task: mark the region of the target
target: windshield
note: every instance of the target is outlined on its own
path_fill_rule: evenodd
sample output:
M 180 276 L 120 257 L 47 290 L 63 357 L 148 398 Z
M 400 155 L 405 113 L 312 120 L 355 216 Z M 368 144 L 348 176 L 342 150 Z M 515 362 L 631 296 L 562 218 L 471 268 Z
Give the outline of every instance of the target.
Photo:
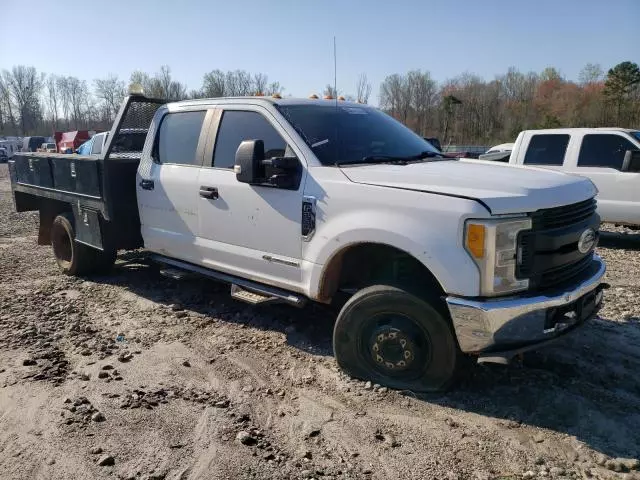
M 631 132 L 630 132 L 633 137 L 635 137 L 635 139 L 640 140 L 640 131 L 633 131 Z
M 435 148 L 421 137 L 388 115 L 374 108 L 354 105 L 339 105 L 336 109 L 335 105 L 278 105 L 278 108 L 303 138 L 323 165 L 333 165 L 343 163 L 371 163 L 378 160 L 383 161 L 382 157 L 404 158 L 409 157 L 418 157 L 425 152 L 440 154 Z

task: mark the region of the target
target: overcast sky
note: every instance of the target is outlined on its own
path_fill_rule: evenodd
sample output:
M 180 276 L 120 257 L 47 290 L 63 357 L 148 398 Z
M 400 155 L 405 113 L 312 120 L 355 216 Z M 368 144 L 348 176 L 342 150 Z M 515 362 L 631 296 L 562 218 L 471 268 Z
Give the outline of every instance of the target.
M 530 2 L 507 0 L 368 0 L 297 0 L 179 0 L 111 0 L 104 2 L 65 0 L 1 0 L 0 5 L 0 70 L 17 64 L 32 65 L 43 72 L 77 76 L 88 81 L 114 73 L 127 80 L 131 72 L 137 69 L 153 73 L 163 64 L 169 65 L 176 79 L 186 83 L 189 89 L 201 87 L 203 73 L 215 69 L 261 72 L 285 86 L 285 95 L 306 96 L 333 82 L 333 35 L 337 37 L 338 90 L 354 94 L 357 76 L 364 71 L 373 85 L 373 102 L 377 100 L 379 84 L 386 75 L 416 69 L 429 70 L 438 82 L 466 71 L 490 79 L 513 65 L 523 71 L 539 71 L 551 65 L 573 80 L 587 62 L 600 63 L 605 70 L 623 60 L 640 61 L 640 0 L 538 0 Z

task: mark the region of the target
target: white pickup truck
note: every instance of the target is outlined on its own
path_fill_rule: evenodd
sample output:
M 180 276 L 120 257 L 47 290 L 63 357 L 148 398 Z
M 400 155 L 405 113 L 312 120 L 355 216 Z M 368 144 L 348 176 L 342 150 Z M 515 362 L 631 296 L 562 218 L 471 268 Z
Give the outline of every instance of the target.
M 251 303 L 282 302 L 301 307 L 307 299 L 328 304 L 342 300 L 333 339 L 336 361 L 348 374 L 397 388 L 428 392 L 448 387 L 459 369 L 463 353 L 485 361 L 501 361 L 566 334 L 594 316 L 602 304 L 605 264 L 594 252 L 600 220 L 596 212 L 595 189 L 590 180 L 554 172 L 441 158 L 429 143 L 387 115 L 369 106 L 340 101 L 256 97 L 203 99 L 166 104 L 134 94 L 124 101 L 101 157 L 23 153 L 9 163 L 17 211 L 40 211 L 39 243 L 52 245 L 56 260 L 66 274 L 84 274 L 111 267 L 118 249 L 146 248 L 164 268 L 164 274 L 178 280 L 185 271 L 230 283 L 233 298 Z M 149 129 L 142 151 L 113 147 L 130 130 Z
M 598 188 L 598 212 L 602 221 L 626 225 L 633 227 L 640 227 L 640 131 L 620 128 L 563 128 L 564 129 L 528 130 L 520 133 L 510 153 L 505 153 L 502 159 L 494 156 L 493 160 L 506 161 L 511 164 L 541 167 L 581 175 L 590 179 Z

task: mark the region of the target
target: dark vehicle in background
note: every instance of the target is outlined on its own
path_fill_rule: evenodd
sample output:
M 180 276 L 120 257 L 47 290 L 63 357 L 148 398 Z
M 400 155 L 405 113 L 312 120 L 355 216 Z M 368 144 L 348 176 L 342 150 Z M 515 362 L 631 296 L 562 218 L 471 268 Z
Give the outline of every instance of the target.
M 43 143 L 46 143 L 46 137 L 42 136 L 33 136 L 29 137 L 24 137 L 21 152 L 35 152 L 41 147 Z
M 487 146 L 465 145 L 447 145 L 443 151 L 446 156 L 452 158 L 465 158 L 478 159 L 479 155 L 480 155 L 486 152 L 488 148 Z
M 442 149 L 441 144 L 438 138 L 434 137 L 423 137 L 425 141 L 426 140 L 427 141 L 439 151 L 442 152 Z
M 470 146 L 466 145 L 462 146 L 453 145 L 449 145 L 443 148 L 438 138 L 434 137 L 423 137 L 423 139 L 430 143 L 434 147 L 445 157 L 450 158 L 469 158 L 476 159 L 487 151 L 487 147 L 483 146 Z
M 8 156 L 7 152 L 5 148 L 0 148 L 0 163 L 7 163 L 8 161 Z

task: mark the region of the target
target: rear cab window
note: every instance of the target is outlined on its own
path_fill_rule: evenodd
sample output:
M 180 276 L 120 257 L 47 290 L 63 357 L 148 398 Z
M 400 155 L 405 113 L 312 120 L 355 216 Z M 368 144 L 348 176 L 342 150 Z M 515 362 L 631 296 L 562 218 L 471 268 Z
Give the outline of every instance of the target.
M 570 138 L 569 134 L 536 134 L 532 136 L 527 149 L 523 163 L 526 165 L 537 165 L 562 166 L 564 161 L 565 155 Z
M 168 164 L 176 164 L 194 166 L 201 166 L 201 159 L 197 157 L 197 148 L 206 112 L 204 111 L 189 111 L 187 112 L 181 112 L 169 113 L 164 116 L 161 123 L 154 151 L 154 158 L 157 163 Z
M 625 154 L 627 150 L 633 150 L 637 148 L 628 140 L 620 135 L 614 134 L 587 134 L 583 138 L 577 163 L 578 167 L 606 167 L 618 170 L 622 170 L 623 163 Z

